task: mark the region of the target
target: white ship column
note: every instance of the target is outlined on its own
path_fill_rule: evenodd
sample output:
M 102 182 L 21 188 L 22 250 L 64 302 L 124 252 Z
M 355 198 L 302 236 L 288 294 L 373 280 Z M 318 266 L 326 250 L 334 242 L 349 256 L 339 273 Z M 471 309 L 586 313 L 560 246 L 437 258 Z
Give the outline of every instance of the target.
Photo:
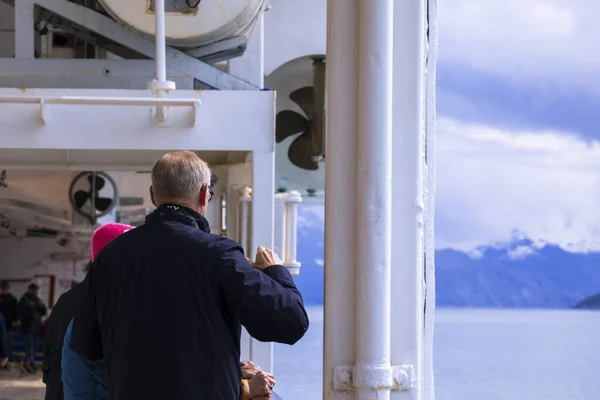
M 425 53 L 426 9 L 427 0 L 328 0 L 326 205 L 324 399 L 358 399 L 431 400 L 434 392 L 425 390 L 424 376 L 431 376 L 424 368 L 424 281 L 425 163 L 426 58 Z

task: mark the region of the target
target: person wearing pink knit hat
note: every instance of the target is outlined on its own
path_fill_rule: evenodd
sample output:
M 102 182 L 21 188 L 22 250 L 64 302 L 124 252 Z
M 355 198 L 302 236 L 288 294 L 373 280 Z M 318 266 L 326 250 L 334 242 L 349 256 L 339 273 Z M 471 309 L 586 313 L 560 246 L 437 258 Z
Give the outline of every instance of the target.
M 48 320 L 47 334 L 44 349 L 43 380 L 46 385 L 46 400 L 78 399 L 101 400 L 107 399 L 107 388 L 103 362 L 91 362 L 82 358 L 70 349 L 69 345 L 74 315 L 80 303 L 84 288 L 84 284 L 78 284 L 70 290 L 62 295 L 57 302 Z M 91 252 L 91 262 L 85 267 L 88 274 L 93 262 L 104 248 L 108 244 L 122 234 L 135 228 L 133 226 L 117 223 L 108 223 L 100 227 L 93 232 L 90 248 Z
M 106 245 L 119 236 L 124 233 L 134 228 L 133 226 L 119 223 L 109 223 L 104 225 L 103 225 L 93 232 L 91 243 L 91 260 L 94 261 L 100 252 Z

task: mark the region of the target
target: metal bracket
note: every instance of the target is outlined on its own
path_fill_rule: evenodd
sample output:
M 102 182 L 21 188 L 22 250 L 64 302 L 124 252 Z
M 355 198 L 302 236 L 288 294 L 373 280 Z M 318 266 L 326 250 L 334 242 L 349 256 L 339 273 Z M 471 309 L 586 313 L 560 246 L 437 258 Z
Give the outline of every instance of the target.
M 341 392 L 354 392 L 361 388 L 380 389 L 386 389 L 394 391 L 410 391 L 414 386 L 414 369 L 412 365 L 382 366 L 336 366 L 334 370 L 334 390 Z
M 197 12 L 200 1 L 194 0 L 166 0 L 165 3 L 165 12 L 170 13 L 179 13 L 189 15 L 193 15 Z M 150 0 L 148 10 L 153 13 L 155 12 L 155 0 Z M 195 7 L 190 7 L 189 4 L 194 4 L 192 3 L 196 4 Z

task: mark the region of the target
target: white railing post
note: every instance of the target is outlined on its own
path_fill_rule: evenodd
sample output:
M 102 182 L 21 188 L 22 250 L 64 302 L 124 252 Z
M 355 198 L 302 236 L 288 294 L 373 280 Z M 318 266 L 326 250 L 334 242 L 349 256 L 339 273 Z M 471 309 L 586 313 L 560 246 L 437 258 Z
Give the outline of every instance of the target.
M 291 275 L 298 275 L 300 272 L 300 264 L 297 259 L 297 229 L 298 205 L 303 201 L 300 192 L 296 191 L 290 191 L 285 198 L 285 206 L 284 219 L 283 221 L 285 234 L 284 247 L 285 250 L 282 256 L 284 260 L 284 264 L 290 271 Z
M 239 236 L 239 242 L 244 250 L 245 254 L 249 256 L 254 250 L 250 249 L 249 246 L 248 233 L 249 235 L 249 211 L 250 203 L 252 199 L 252 189 L 249 187 L 245 187 L 240 190 L 240 196 L 239 198 L 241 211 L 239 217 L 239 221 L 240 221 L 238 234 Z

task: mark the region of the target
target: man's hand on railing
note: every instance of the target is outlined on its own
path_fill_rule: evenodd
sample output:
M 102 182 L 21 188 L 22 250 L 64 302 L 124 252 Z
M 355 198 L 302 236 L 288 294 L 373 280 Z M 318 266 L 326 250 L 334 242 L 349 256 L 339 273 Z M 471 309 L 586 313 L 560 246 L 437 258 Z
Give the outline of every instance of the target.
M 245 379 L 252 379 L 261 369 L 255 364 L 251 361 L 243 361 L 240 363 L 242 374 L 242 378 Z
M 275 380 L 273 375 L 262 371 L 258 371 L 254 377 L 249 381 L 250 393 L 250 398 L 255 399 L 264 396 L 270 395 L 275 384 Z
M 261 270 L 261 271 L 271 266 L 276 265 L 282 265 L 283 263 L 276 253 L 270 249 L 266 248 L 262 246 L 258 246 L 256 254 L 256 260 L 254 261 L 247 257 L 248 262 L 255 268 Z

